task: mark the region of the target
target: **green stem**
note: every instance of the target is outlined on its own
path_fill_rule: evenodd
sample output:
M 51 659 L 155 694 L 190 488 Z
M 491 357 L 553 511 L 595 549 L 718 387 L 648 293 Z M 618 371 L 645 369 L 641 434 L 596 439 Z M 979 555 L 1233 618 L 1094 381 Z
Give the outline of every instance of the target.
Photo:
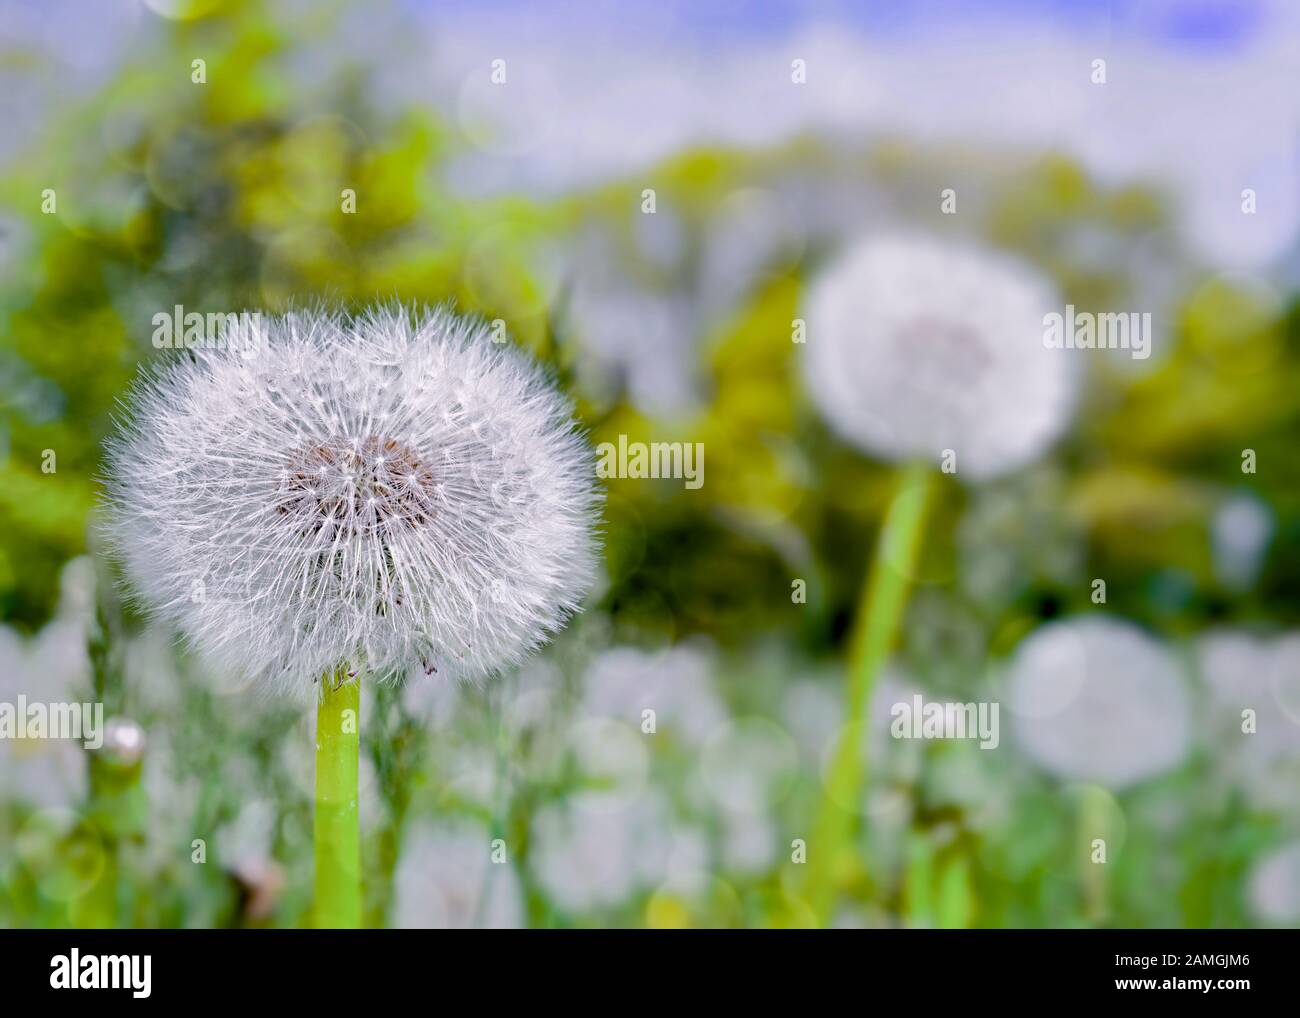
M 1090 925 L 1104 925 L 1108 910 L 1105 866 L 1110 861 L 1094 862 L 1093 840 L 1100 839 L 1105 841 L 1107 854 L 1113 849 L 1105 792 L 1096 786 L 1086 785 L 1079 789 L 1079 800 L 1076 808 L 1077 834 L 1082 851 L 1080 867 L 1084 894 L 1084 915 Z
M 316 796 L 314 826 L 315 854 L 315 925 L 319 928 L 359 928 L 361 916 L 359 815 L 358 810 L 359 724 L 359 682 L 348 682 L 345 669 L 322 678 L 324 690 L 318 706 L 316 741 Z
M 898 487 L 885 516 L 864 588 L 850 647 L 846 723 L 833 756 L 809 850 L 806 898 L 818 925 L 825 925 L 831 917 L 841 864 L 848 855 L 856 817 L 860 810 L 866 774 L 867 711 L 875 679 L 887 658 L 897 634 L 906 605 L 907 594 L 920 549 L 922 532 L 932 483 L 932 468 L 926 463 L 913 463 L 900 472 Z

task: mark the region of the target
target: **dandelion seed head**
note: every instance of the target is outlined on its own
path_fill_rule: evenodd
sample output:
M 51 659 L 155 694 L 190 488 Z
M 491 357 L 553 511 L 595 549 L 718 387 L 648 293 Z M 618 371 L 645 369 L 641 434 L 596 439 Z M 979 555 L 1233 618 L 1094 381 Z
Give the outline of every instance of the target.
M 1114 791 L 1178 767 L 1188 753 L 1192 739 L 1190 702 L 1183 672 L 1167 648 L 1131 622 L 1099 615 L 1051 622 L 1038 628 L 1019 645 L 1010 666 L 1006 693 L 1018 747 L 1035 763 L 1061 778 L 1096 782 Z
M 1061 434 L 1072 410 L 1078 377 L 1069 358 L 1043 344 L 1043 317 L 1060 305 L 1052 284 L 1032 268 L 1006 255 L 904 235 L 874 237 L 850 249 L 812 284 L 807 303 L 804 371 L 808 388 L 827 421 L 842 437 L 868 452 L 889 460 L 923 458 L 938 462 L 945 449 L 955 450 L 959 474 L 979 478 L 1007 472 L 1034 460 Z
M 1294 676 L 1300 673 L 1300 633 L 1262 634 L 1226 626 L 1203 633 L 1195 643 L 1195 666 L 1207 693 L 1204 715 L 1207 739 L 1221 748 L 1219 773 L 1241 791 L 1257 809 L 1286 812 L 1300 805 L 1300 714 L 1293 707 Z
M 1269 923 L 1290 924 L 1300 919 L 1300 841 L 1293 841 L 1271 851 L 1255 862 L 1251 869 L 1247 882 L 1246 894 L 1252 911 L 1258 919 Z
M 669 878 L 675 845 L 682 831 L 674 822 L 668 800 L 657 790 L 634 795 L 604 789 L 578 792 L 566 799 L 545 805 L 532 817 L 531 836 L 537 880 L 548 895 L 563 907 L 577 913 L 616 905 L 637 891 L 650 888 Z
M 399 678 L 420 662 L 443 677 L 474 681 L 521 661 L 576 611 L 594 573 L 597 498 L 588 445 L 575 428 L 569 405 L 521 351 L 491 341 L 487 327 L 442 310 L 417 312 L 390 305 L 352 317 L 305 310 L 262 320 L 263 340 L 254 358 L 237 344 L 216 344 L 146 373 L 128 399 L 128 421 L 109 446 L 105 527 L 140 601 L 216 667 L 249 676 L 267 688 L 309 698 L 320 676 L 341 666 Z
M 395 885 L 393 926 L 405 929 L 453 928 L 519 928 L 526 920 L 522 891 L 512 866 L 493 866 L 492 833 L 472 821 L 464 820 L 452 823 L 435 824 L 419 820 L 407 833 L 394 878 Z

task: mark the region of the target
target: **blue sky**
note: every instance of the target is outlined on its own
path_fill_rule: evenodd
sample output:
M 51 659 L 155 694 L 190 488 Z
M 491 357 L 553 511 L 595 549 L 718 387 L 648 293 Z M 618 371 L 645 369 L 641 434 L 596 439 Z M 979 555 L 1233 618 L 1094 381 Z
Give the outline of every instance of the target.
M 1160 179 L 1176 197 L 1190 235 L 1206 255 L 1226 265 L 1263 263 L 1292 248 L 1300 217 L 1300 97 L 1295 87 L 1296 52 L 1300 52 L 1300 0 L 528 0 L 354 0 L 333 49 L 370 66 L 377 94 L 395 104 L 428 105 L 457 123 L 479 125 L 462 177 L 480 191 L 560 192 L 644 168 L 695 144 L 773 145 L 808 131 L 850 140 L 879 132 L 904 133 L 918 140 L 1067 151 L 1104 180 Z M 135 50 L 144 53 L 163 29 L 159 19 L 136 0 L 0 0 L 0 41 L 42 57 L 18 87 L 0 88 L 0 160 L 11 157 L 54 121 L 50 112 L 95 89 Z M 498 93 L 486 87 L 483 68 L 508 56 L 516 89 Z M 1268 214 L 1243 220 L 1238 204 L 1243 186 L 1258 189 Z M 1093 60 L 1106 57 L 1112 79 L 1099 91 L 1088 78 Z M 805 88 L 788 88 L 791 60 L 798 56 L 810 70 Z M 305 0 L 276 0 L 269 6 L 291 25 Z
M 679 36 L 706 45 L 789 34 L 811 24 L 836 24 L 877 37 L 883 34 L 920 35 L 957 23 L 1008 21 L 1022 25 L 1033 22 L 1065 29 L 1113 29 L 1176 47 L 1234 48 L 1267 28 L 1277 0 L 703 0 L 659 0 L 653 4 L 655 21 L 671 20 Z M 430 16 L 498 16 L 517 13 L 548 18 L 557 31 L 577 31 L 581 25 L 598 34 L 640 16 L 635 4 L 577 0 L 402 0 L 407 7 Z

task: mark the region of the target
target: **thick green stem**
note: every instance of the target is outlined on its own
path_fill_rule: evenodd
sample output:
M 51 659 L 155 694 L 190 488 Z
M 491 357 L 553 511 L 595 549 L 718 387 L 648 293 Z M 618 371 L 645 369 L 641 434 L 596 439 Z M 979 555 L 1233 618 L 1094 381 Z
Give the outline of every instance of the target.
M 314 825 L 315 855 L 315 925 L 319 928 L 356 928 L 360 926 L 361 912 L 359 816 L 358 807 L 359 726 L 359 682 L 348 682 L 345 669 L 322 678 L 324 689 L 318 707 L 316 741 L 316 795 Z
M 932 481 L 932 467 L 922 462 L 902 470 L 896 493 L 887 512 L 864 588 L 850 648 L 846 722 L 832 759 L 809 852 L 806 897 L 817 923 L 824 926 L 831 917 L 840 866 L 849 851 L 856 816 L 862 808 L 867 737 L 867 713 L 874 682 L 892 647 L 904 613 L 911 576 L 917 562 Z

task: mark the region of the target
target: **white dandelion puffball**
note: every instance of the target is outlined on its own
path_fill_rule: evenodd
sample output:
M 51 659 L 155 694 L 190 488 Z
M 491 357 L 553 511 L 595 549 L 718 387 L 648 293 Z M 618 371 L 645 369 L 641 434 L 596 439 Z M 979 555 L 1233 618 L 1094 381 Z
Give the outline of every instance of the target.
M 404 929 L 520 928 L 526 920 L 523 896 L 518 876 L 512 866 L 493 864 L 493 834 L 472 820 L 437 823 L 419 819 L 405 836 L 394 878 L 393 926 Z
M 1247 895 L 1252 911 L 1257 918 L 1269 923 L 1286 924 L 1300 921 L 1300 841 L 1294 841 L 1270 852 L 1254 864 L 1248 879 Z
M 1073 409 L 1078 376 L 1067 353 L 1044 345 L 1044 315 L 1062 309 L 1053 284 L 1031 267 L 1006 255 L 909 236 L 881 236 L 854 246 L 812 283 L 807 300 L 804 370 L 807 386 L 827 421 L 843 438 L 870 453 L 889 460 L 925 459 L 937 462 L 947 449 L 955 451 L 958 474 L 979 478 L 1005 473 L 1033 461 L 1061 434 Z
M 239 322 L 213 343 L 148 374 L 129 397 L 130 421 L 109 447 L 107 530 L 140 600 L 159 619 L 174 626 L 211 666 L 281 692 L 309 698 L 320 676 L 341 666 L 397 680 L 415 663 L 443 677 L 473 681 L 520 661 L 575 611 L 594 573 L 597 496 L 588 446 L 574 424 L 569 405 L 521 350 L 493 341 L 486 326 L 441 310 L 413 312 L 389 305 L 353 317 L 306 311 Z
M 1300 809 L 1300 711 L 1294 710 L 1294 676 L 1300 673 L 1300 633 L 1290 631 L 1268 637 L 1242 629 L 1222 628 L 1203 634 L 1196 642 L 1196 663 L 1206 686 L 1206 736 L 1219 748 L 1216 758 L 1221 774 L 1233 782 L 1256 808 L 1284 812 Z M 1247 729 L 1244 712 L 1249 710 L 1251 723 Z
M 586 671 L 581 713 L 588 718 L 608 718 L 639 726 L 643 723 L 643 712 L 649 708 L 655 711 L 656 723 L 673 740 L 680 740 L 688 747 L 699 747 L 728 719 L 728 712 L 713 685 L 714 663 L 709 653 L 697 644 L 685 643 L 657 651 L 645 650 L 629 646 L 617 646 L 601 652 L 593 658 Z
M 1034 631 L 1019 645 L 1011 663 L 1006 692 L 1018 747 L 1038 765 L 1063 779 L 1093 781 L 1116 790 L 1172 769 L 1185 758 L 1191 743 L 1191 708 L 1181 669 L 1165 647 L 1132 623 L 1099 615 L 1048 623 Z
M 631 796 L 608 790 L 580 791 L 566 800 L 551 803 L 539 809 L 532 819 L 532 865 L 538 882 L 552 900 L 568 911 L 581 912 L 617 905 L 636 891 L 660 884 L 669 877 L 680 831 L 674 823 L 669 805 L 660 791 Z

